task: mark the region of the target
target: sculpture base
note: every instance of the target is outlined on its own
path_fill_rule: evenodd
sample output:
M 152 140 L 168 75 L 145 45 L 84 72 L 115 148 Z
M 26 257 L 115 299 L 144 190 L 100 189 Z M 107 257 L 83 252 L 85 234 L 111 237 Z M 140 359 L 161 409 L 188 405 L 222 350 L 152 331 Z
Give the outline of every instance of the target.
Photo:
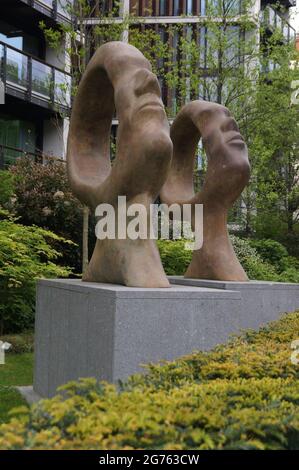
M 288 285 L 282 288 L 277 299 L 286 299 L 292 290 L 292 300 L 282 302 L 279 309 L 273 300 L 275 288 L 264 287 L 264 283 L 256 283 L 254 291 L 243 283 L 241 287 L 234 285 L 228 289 L 228 283 L 211 287 L 213 281 L 191 281 L 176 277 L 170 279 L 174 284 L 168 289 L 156 289 L 130 288 L 119 285 L 88 283 L 77 280 L 42 280 L 38 282 L 36 318 L 34 392 L 41 397 L 50 397 L 54 395 L 58 386 L 81 377 L 94 377 L 112 382 L 126 379 L 129 375 L 144 370 L 140 365 L 161 360 L 171 360 L 196 350 L 207 350 L 228 339 L 230 334 L 237 333 L 243 328 L 256 328 L 267 322 L 278 318 L 280 312 L 293 310 L 299 306 L 299 285 Z M 259 288 L 263 293 L 263 302 L 257 307 L 256 293 Z M 206 285 L 192 285 L 200 282 Z
M 204 280 L 185 278 L 181 276 L 170 276 L 170 282 L 174 285 L 183 285 L 197 287 L 213 288 L 223 291 L 235 291 L 239 293 L 241 297 L 241 306 L 240 327 L 244 329 L 257 329 L 262 325 L 278 318 L 280 314 L 287 312 L 292 312 L 299 308 L 299 284 L 264 281 L 249 281 L 245 282 L 225 281 Z

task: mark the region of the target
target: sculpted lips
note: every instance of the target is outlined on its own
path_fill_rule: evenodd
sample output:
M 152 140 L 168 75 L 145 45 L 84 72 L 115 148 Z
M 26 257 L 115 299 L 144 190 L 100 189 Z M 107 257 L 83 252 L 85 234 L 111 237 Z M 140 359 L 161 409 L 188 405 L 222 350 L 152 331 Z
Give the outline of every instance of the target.
M 139 108 L 139 110 L 141 110 L 145 108 L 153 107 L 157 107 L 158 108 L 163 109 L 163 106 L 160 100 L 146 100 Z
M 227 139 L 227 143 L 237 144 L 241 144 L 244 145 L 245 143 L 243 139 L 243 138 L 240 133 L 236 131 L 231 131 L 233 132 L 229 132 L 229 135 Z

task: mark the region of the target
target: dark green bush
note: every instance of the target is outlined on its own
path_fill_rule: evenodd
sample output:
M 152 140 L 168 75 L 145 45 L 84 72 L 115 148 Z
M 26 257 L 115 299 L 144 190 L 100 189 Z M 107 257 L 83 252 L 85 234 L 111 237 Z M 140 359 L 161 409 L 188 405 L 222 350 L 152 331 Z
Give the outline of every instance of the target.
M 278 277 L 274 267 L 268 263 L 263 261 L 255 249 L 250 244 L 247 240 L 244 240 L 232 235 L 231 240 L 238 258 L 248 275 L 250 279 L 265 280 L 274 280 Z M 183 275 L 185 272 L 191 260 L 192 252 L 185 240 L 178 240 L 174 241 L 170 240 L 158 240 L 158 245 L 162 261 L 166 274 L 171 275 Z
M 288 253 L 286 248 L 280 243 L 274 240 L 268 239 L 262 240 L 251 240 L 250 243 L 251 246 L 254 247 L 263 260 L 271 264 L 280 272 L 284 271 L 288 266 Z
M 51 232 L 45 230 L 35 226 L 30 227 L 19 224 L 14 218 L 0 208 L 0 335 L 22 331 L 33 327 L 35 298 L 35 285 L 36 279 L 44 277 L 64 277 L 69 275 L 70 270 L 66 268 L 57 266 L 56 261 L 61 255 L 48 244 L 49 240 L 58 241 L 65 244 L 70 243 Z
M 271 240 L 252 240 L 244 239 L 231 235 L 230 237 L 235 251 L 238 258 L 250 279 L 255 280 L 263 280 L 283 282 L 299 282 L 299 259 L 288 256 L 287 250 L 278 242 Z M 162 261 L 166 274 L 171 275 L 183 275 L 185 272 L 191 260 L 192 252 L 185 240 L 158 240 L 158 245 Z
M 186 244 L 186 240 L 161 240 L 163 239 L 157 241 L 160 254 L 161 258 L 164 269 L 167 275 L 183 275 L 187 268 L 191 260 L 192 254 L 192 250 L 188 249 Z
M 299 337 L 299 312 L 288 315 L 258 332 L 250 331 L 209 352 L 197 352 L 174 361 L 150 366 L 146 375 L 136 375 L 119 387 L 87 379 L 64 386 L 67 397 L 58 396 L 50 400 L 44 400 L 33 406 L 31 410 L 19 409 L 11 422 L 0 427 L 0 449 L 162 449 L 299 449 L 299 366 L 291 362 L 291 342 Z
M 15 191 L 15 177 L 9 171 L 1 170 L 0 171 L 0 206 L 4 206 L 10 203 Z
M 82 261 L 81 257 L 82 249 L 82 226 L 83 209 L 81 204 L 73 194 L 70 188 L 67 176 L 66 167 L 65 163 L 55 160 L 51 161 L 46 164 L 36 163 L 29 158 L 24 157 L 18 160 L 16 164 L 9 169 L 15 180 L 15 199 L 12 209 L 16 215 L 20 218 L 20 222 L 25 225 L 35 225 L 51 231 L 65 239 L 71 240 L 75 243 L 66 245 L 57 240 L 51 242 L 53 247 L 64 254 L 59 260 L 59 265 L 70 266 L 78 273 L 82 272 Z

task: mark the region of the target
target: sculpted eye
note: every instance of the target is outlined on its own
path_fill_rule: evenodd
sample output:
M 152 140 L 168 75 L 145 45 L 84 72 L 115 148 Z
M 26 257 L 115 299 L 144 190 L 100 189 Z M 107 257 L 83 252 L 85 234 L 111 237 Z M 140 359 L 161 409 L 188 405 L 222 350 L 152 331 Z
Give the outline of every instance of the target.
M 159 83 L 156 77 L 153 73 L 146 69 L 141 69 L 136 73 L 135 78 L 135 92 L 136 96 L 139 96 L 148 93 L 152 93 L 160 95 L 160 88 Z
M 237 125 L 236 121 L 232 118 L 226 118 L 223 123 L 222 123 L 220 127 L 221 131 L 225 132 L 232 131 L 239 131 L 238 125 Z

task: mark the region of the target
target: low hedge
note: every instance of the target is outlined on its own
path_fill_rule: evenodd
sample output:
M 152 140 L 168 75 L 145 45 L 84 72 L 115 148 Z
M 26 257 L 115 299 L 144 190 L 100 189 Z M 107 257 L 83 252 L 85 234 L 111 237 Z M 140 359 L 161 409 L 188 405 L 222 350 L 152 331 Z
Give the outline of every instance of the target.
M 291 363 L 291 342 L 299 337 L 299 312 L 287 315 L 257 332 L 249 331 L 210 352 L 197 352 L 174 361 L 150 366 L 146 375 L 137 375 L 117 387 L 91 379 L 86 379 L 63 387 L 67 397 L 58 396 L 50 400 L 44 400 L 33 406 L 30 412 L 25 409 L 15 410 L 16 415 L 11 422 L 0 427 L 0 449 L 185 449 L 299 449 L 299 391 L 298 386 L 299 366 Z

